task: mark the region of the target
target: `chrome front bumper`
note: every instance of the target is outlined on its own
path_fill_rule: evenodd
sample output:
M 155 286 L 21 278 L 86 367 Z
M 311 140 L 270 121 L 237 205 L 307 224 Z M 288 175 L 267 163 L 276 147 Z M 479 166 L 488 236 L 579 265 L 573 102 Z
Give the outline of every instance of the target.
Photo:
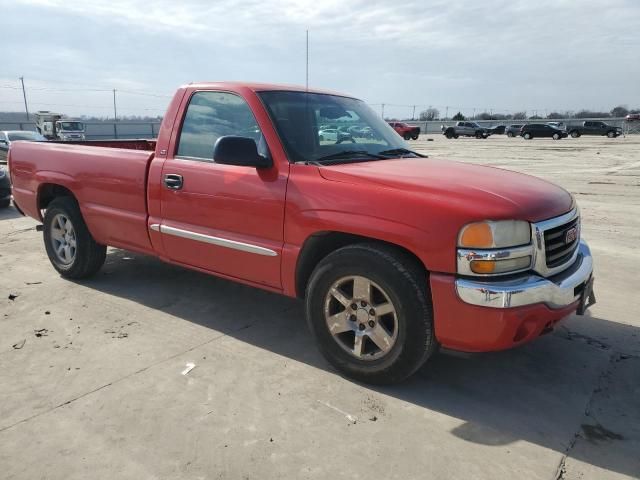
M 586 242 L 580 240 L 577 257 L 574 263 L 564 271 L 548 278 L 533 274 L 528 274 L 514 279 L 499 281 L 482 281 L 463 278 L 456 279 L 456 294 L 466 303 L 481 306 L 495 308 L 509 308 L 542 303 L 552 308 L 561 308 L 579 300 L 583 289 L 592 276 L 593 264 L 590 250 Z

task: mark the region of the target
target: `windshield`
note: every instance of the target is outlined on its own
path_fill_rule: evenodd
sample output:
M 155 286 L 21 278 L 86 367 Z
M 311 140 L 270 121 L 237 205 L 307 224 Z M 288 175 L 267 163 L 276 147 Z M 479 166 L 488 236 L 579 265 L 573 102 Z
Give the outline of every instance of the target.
M 25 140 L 36 141 L 46 141 L 46 138 L 39 134 L 40 133 L 34 132 L 25 131 L 23 132 L 13 132 L 7 133 L 7 137 L 9 141 Z
M 60 122 L 59 124 L 59 128 L 64 131 L 79 131 L 83 130 L 83 124 L 80 122 Z
M 327 157 L 334 159 L 343 156 L 370 160 L 387 158 L 377 155 L 381 152 L 407 148 L 407 144 L 385 121 L 363 102 L 356 99 L 332 95 L 302 92 L 277 91 L 259 92 L 260 97 L 265 105 L 283 143 L 290 161 L 295 162 L 308 162 L 321 161 Z

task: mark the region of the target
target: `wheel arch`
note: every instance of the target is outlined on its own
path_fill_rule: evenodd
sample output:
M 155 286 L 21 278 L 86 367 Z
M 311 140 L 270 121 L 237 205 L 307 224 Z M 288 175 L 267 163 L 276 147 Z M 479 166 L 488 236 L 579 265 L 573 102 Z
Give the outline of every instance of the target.
M 381 245 L 393 249 L 410 261 L 419 266 L 426 274 L 428 270 L 423 261 L 413 252 L 409 249 L 401 245 L 371 237 L 336 231 L 320 231 L 311 235 L 304 241 L 297 258 L 295 270 L 295 293 L 298 298 L 304 298 L 307 285 L 314 270 L 321 260 L 333 252 L 339 249 L 347 246 L 365 243 Z
M 39 211 L 45 210 L 51 202 L 56 198 L 64 196 L 73 198 L 77 202 L 78 200 L 75 194 L 67 187 L 63 185 L 55 183 L 43 183 L 39 185 L 37 195 L 37 207 Z

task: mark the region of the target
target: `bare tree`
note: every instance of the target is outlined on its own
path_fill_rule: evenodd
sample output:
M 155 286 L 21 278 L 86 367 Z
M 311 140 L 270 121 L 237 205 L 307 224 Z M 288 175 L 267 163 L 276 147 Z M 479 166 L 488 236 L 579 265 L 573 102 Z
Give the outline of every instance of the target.
M 613 108 L 610 113 L 612 117 L 624 117 L 629 114 L 629 110 L 624 106 L 620 105 Z
M 429 108 L 419 113 L 419 119 L 422 121 L 430 121 L 438 119 L 440 114 L 439 110 L 437 108 L 429 107 Z

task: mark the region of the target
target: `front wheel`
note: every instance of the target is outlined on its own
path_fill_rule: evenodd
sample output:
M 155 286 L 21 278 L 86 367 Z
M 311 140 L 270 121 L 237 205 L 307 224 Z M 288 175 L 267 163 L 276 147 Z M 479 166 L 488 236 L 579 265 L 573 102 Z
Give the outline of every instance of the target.
M 561 139 L 561 135 L 558 133 L 554 133 L 552 137 L 555 140 L 559 140 Z
M 532 135 L 530 133 L 526 133 L 523 135 L 524 139 L 528 140 L 532 139 Z
M 47 208 L 44 218 L 44 225 L 43 234 L 46 252 L 54 268 L 65 278 L 78 279 L 88 277 L 96 273 L 104 263 L 106 256 L 106 246 L 98 244 L 91 235 L 83 219 L 77 203 L 72 197 L 60 197 L 53 200 Z
M 316 339 L 322 353 L 333 366 L 348 376 L 367 383 L 386 384 L 402 381 L 413 373 L 426 361 L 436 348 L 436 341 L 433 330 L 432 309 L 427 277 L 423 269 L 408 255 L 389 247 L 372 244 L 359 244 L 342 248 L 332 253 L 322 260 L 313 273 L 306 292 L 306 314 L 310 329 Z
M 616 132 L 612 131 L 610 131 L 607 133 L 607 137 L 610 138 L 615 138 L 616 136 Z
M 570 134 L 570 135 L 572 138 L 576 138 L 580 137 L 580 133 L 577 131 L 572 131 Z
M 514 133 L 512 132 L 508 132 L 507 135 L 509 138 L 513 138 L 514 137 Z
M 404 133 L 403 139 L 407 141 L 411 139 L 411 135 L 410 133 L 406 133 L 405 135 Z
M 419 136 L 419 134 L 413 134 L 411 137 L 412 140 L 418 140 Z

